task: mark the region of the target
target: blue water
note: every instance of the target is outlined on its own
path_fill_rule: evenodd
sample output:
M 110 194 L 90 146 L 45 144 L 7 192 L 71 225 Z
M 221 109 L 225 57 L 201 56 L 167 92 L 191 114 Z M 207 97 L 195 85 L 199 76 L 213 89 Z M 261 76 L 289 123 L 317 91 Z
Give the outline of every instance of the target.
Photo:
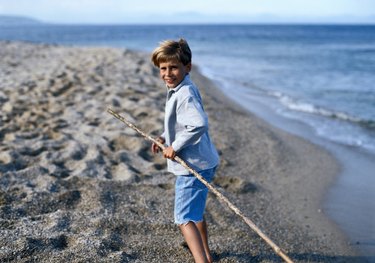
M 375 26 L 251 26 L 247 25 L 203 26 L 40 26 L 0 27 L 0 39 L 23 40 L 36 42 L 78 45 L 99 45 L 131 48 L 150 52 L 162 39 L 184 37 L 188 39 L 194 54 L 194 62 L 198 64 L 206 75 L 219 81 L 224 89 L 253 93 L 260 100 L 264 97 L 275 97 L 279 104 L 273 106 L 276 112 L 286 117 L 301 120 L 313 128 L 318 135 L 339 143 L 362 148 L 375 154 Z
M 375 162 L 375 26 L 329 26 L 317 25 L 313 26 L 293 25 L 230 25 L 122 26 L 85 26 L 38 25 L 21 27 L 13 26 L 0 26 L 0 40 L 21 40 L 42 43 L 52 43 L 68 45 L 101 46 L 109 46 L 134 49 L 149 52 L 163 39 L 175 39 L 182 37 L 187 39 L 193 51 L 193 60 L 207 76 L 215 80 L 225 93 L 252 111 L 276 125 L 295 127 L 294 131 L 300 135 L 307 134 L 312 141 L 324 146 L 337 145 L 328 148 L 343 162 L 344 169 L 336 184 L 332 188 L 326 205 L 328 212 L 350 236 L 354 242 L 360 241 L 366 243 L 366 253 L 375 253 L 375 169 L 371 170 Z M 367 216 L 347 216 L 354 211 Z M 364 156 L 359 158 L 357 153 Z

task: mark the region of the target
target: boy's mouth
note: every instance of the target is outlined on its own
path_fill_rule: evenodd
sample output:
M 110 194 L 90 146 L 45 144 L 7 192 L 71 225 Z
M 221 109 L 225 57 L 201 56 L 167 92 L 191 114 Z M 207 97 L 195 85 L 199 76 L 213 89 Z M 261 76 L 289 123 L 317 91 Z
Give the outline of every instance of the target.
M 173 84 L 175 80 L 173 79 L 164 79 L 167 84 Z

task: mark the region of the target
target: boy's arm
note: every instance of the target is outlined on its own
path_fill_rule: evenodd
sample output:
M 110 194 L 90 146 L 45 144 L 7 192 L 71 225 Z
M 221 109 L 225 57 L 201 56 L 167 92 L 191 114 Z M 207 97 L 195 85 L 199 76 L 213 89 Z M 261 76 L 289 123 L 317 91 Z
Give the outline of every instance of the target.
M 175 140 L 171 145 L 176 153 L 177 152 L 184 148 L 197 142 L 198 142 L 201 137 L 208 129 L 208 120 L 206 115 L 200 103 L 193 97 L 188 97 L 182 104 L 179 108 L 177 112 L 177 122 L 184 127 L 182 131 L 178 132 L 177 136 Z
M 159 146 L 156 143 L 152 143 L 151 148 L 152 153 L 156 154 L 156 152 L 157 154 L 160 150 Z M 165 134 L 163 133 L 162 135 L 155 139 L 159 142 L 163 144 L 165 143 L 165 137 L 163 135 Z

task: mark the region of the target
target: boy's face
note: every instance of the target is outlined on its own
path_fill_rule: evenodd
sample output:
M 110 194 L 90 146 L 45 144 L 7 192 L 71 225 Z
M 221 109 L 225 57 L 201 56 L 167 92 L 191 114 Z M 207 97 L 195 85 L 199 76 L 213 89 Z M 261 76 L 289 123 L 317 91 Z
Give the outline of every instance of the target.
M 160 76 L 167 86 L 167 87 L 172 89 L 178 86 L 187 74 L 190 72 L 191 68 L 191 63 L 184 65 L 179 61 L 175 60 L 171 61 L 165 62 L 159 64 Z

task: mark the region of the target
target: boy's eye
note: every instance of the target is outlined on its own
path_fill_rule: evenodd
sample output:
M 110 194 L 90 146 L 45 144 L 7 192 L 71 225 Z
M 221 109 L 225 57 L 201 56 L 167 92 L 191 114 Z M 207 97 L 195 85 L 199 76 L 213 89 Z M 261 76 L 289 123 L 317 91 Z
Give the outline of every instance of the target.
M 169 67 L 168 68 L 170 70 L 175 70 L 179 68 L 176 66 L 171 66 Z M 167 67 L 160 67 L 160 70 L 164 71 L 168 70 L 167 69 Z

